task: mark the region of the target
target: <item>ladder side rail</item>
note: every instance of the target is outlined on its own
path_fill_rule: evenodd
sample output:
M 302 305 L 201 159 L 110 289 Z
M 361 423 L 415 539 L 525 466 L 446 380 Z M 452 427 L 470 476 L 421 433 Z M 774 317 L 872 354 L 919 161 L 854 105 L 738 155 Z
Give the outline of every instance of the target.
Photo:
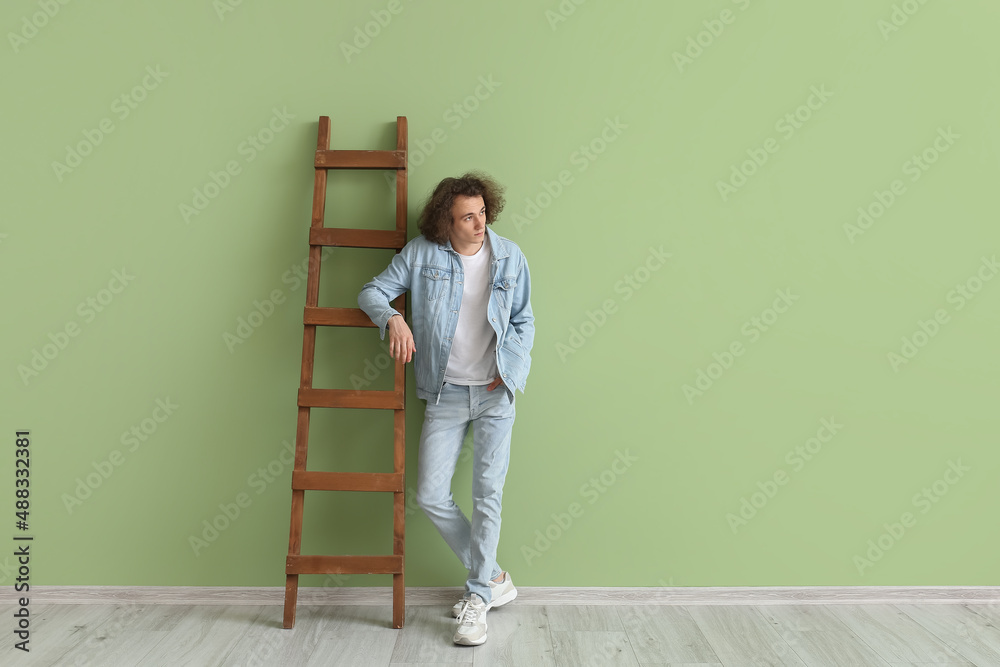
M 300 554 L 304 508 L 305 491 L 293 489 L 292 493 L 288 556 Z M 298 405 L 295 452 L 293 471 L 305 471 L 307 462 L 307 453 L 310 419 L 310 407 Z M 304 325 L 300 388 L 312 388 L 315 351 L 316 325 Z M 322 168 L 315 168 L 314 187 L 311 221 L 311 228 L 322 228 L 324 223 L 327 183 L 327 170 Z M 306 307 L 318 306 L 321 247 L 310 245 L 306 297 Z M 298 574 L 286 572 L 286 584 L 283 626 L 290 629 L 294 626 L 297 604 Z M 322 115 L 319 120 L 317 139 L 317 150 L 329 147 L 330 135 L 330 118 Z
M 393 553 L 401 558 L 400 572 L 393 575 L 393 627 L 402 628 L 404 621 L 405 611 L 405 490 L 393 494 Z M 407 231 L 408 139 L 408 124 L 405 116 L 398 116 L 397 121 L 397 151 L 403 153 L 403 167 L 396 170 L 396 230 L 405 241 Z M 398 359 L 395 365 L 394 388 L 400 395 L 404 409 L 394 410 L 394 472 L 405 476 L 405 365 Z M 405 316 L 405 295 L 400 295 L 396 309 Z

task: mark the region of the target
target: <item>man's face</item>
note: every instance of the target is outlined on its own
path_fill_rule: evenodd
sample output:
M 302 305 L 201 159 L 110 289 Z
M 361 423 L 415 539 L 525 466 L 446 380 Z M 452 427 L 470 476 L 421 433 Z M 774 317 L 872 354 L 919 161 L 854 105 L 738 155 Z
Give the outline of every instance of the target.
M 453 246 L 476 246 L 483 243 L 486 225 L 486 209 L 482 196 L 469 197 L 460 195 L 456 197 L 451 209 L 452 216 L 451 241 Z

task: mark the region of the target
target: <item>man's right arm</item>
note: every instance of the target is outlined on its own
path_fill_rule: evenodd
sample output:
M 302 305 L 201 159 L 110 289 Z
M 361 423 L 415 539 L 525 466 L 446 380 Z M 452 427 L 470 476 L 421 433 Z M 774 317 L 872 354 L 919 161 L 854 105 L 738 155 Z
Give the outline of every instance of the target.
M 410 289 L 410 271 L 407 248 L 405 248 L 399 253 L 395 254 L 389 266 L 371 281 L 365 284 L 358 296 L 358 302 L 359 306 L 379 329 L 380 339 L 384 339 L 389 318 L 397 314 L 403 316 L 389 302 Z

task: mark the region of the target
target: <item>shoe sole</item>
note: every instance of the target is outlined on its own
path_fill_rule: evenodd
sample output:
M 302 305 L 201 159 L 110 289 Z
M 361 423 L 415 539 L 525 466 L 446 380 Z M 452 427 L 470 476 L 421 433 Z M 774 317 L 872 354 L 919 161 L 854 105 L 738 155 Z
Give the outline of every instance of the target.
M 454 643 L 457 645 L 473 646 L 477 646 L 482 644 L 486 642 L 487 637 L 484 635 L 480 640 L 476 641 L 468 640 L 464 639 L 460 641 L 456 640 Z

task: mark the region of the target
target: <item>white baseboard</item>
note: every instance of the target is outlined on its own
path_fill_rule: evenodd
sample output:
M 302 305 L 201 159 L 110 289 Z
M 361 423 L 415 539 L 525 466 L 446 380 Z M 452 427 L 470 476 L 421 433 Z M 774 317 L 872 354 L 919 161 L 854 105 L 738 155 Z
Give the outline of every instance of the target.
M 747 605 L 817 604 L 1000 604 L 1000 586 L 933 586 L 917 587 L 873 586 L 799 586 L 786 587 L 518 587 L 518 604 L 537 605 Z M 136 604 L 237 605 L 279 605 L 284 603 L 284 587 L 105 586 L 31 586 L 30 597 L 34 604 L 105 604 L 128 603 Z M 300 586 L 298 594 L 299 605 L 391 605 L 391 587 L 312 587 Z M 458 587 L 407 587 L 406 605 L 450 605 L 461 596 L 463 589 Z M 2 602 L 11 602 L 20 596 L 7 587 L 0 596 Z

